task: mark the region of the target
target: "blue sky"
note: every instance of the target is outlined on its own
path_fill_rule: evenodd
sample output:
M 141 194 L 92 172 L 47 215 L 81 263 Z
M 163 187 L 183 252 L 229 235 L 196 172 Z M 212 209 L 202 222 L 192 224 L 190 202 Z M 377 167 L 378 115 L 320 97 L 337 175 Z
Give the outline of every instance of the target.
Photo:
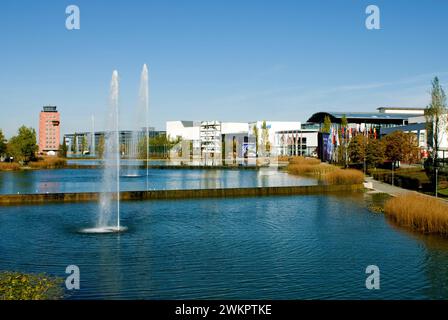
M 0 6 L 0 126 L 9 138 L 21 124 L 37 128 L 39 112 L 43 104 L 56 104 L 61 112 L 63 133 L 90 129 L 90 118 L 93 113 L 99 130 L 105 117 L 111 73 L 116 68 L 120 73 L 122 128 L 130 127 L 136 110 L 139 76 L 143 62 L 150 67 L 150 124 L 164 130 L 166 120 L 189 120 L 212 119 L 235 121 L 248 121 L 257 119 L 306 121 L 312 113 L 327 110 L 350 111 L 371 111 L 380 106 L 400 106 L 421 107 L 428 103 L 431 78 L 438 75 L 444 85 L 448 76 L 447 32 L 448 28 L 448 2 L 443 0 L 407 1 L 403 0 L 385 1 L 330 0 L 326 1 L 248 0 L 133 1 L 73 0 L 44 1 L 2 0 Z M 81 13 L 81 30 L 69 31 L 65 28 L 65 7 L 71 4 L 79 5 Z M 378 5 L 381 10 L 381 30 L 366 30 L 364 9 L 370 4 Z

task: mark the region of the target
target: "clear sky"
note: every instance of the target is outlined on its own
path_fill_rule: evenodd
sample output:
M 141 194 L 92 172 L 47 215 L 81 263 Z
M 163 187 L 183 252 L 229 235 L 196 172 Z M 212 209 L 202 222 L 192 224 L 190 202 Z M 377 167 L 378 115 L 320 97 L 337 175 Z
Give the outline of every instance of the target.
M 129 128 L 134 117 L 137 102 L 139 75 L 144 62 L 150 67 L 150 124 L 164 130 L 166 120 L 191 120 L 214 119 L 227 121 L 274 120 L 306 121 L 313 112 L 332 110 L 345 111 L 373 111 L 380 106 L 398 106 L 421 107 L 428 104 L 431 79 L 437 74 L 444 85 L 448 78 L 448 0 L 410 1 L 405 0 L 381 1 L 330 0 L 326 1 L 272 0 L 191 0 L 187 1 L 77 0 L 39 1 L 1 0 L 0 9 L 0 126 L 9 138 L 21 124 L 37 128 L 39 111 L 44 104 L 56 104 L 61 112 L 63 133 L 90 129 L 90 116 L 95 115 L 97 128 L 101 129 L 107 106 L 110 77 L 115 68 L 120 73 L 122 128 Z M 81 30 L 68 31 L 65 27 L 65 7 L 71 4 L 79 5 L 81 13 Z M 365 25 L 365 10 L 368 4 L 378 5 L 381 11 L 381 30 L 366 30 Z

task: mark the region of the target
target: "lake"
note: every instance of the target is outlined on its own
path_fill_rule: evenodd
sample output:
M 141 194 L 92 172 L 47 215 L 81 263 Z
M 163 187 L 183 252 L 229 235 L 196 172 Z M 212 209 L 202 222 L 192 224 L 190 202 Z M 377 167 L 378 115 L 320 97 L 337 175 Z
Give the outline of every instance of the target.
M 275 168 L 263 168 L 258 170 L 250 169 L 243 170 L 233 169 L 149 169 L 148 184 L 148 190 L 165 190 L 188 189 L 256 187 L 316 185 L 318 183 L 315 179 L 290 175 Z M 102 169 L 54 169 L 52 170 L 32 170 L 8 172 L 0 172 L 0 194 L 33 193 L 88 192 L 97 192 L 102 190 Z M 122 191 L 138 191 L 147 189 L 146 169 L 138 169 L 138 177 L 131 177 L 121 176 L 120 185 Z
M 382 214 L 373 213 L 366 208 L 367 195 L 358 193 L 347 195 L 328 195 L 159 201 L 122 201 L 122 224 L 130 228 L 126 233 L 95 235 L 78 233 L 82 228 L 94 226 L 97 218 L 98 203 L 79 203 L 0 207 L 0 270 L 11 270 L 27 272 L 43 272 L 64 277 L 66 265 L 78 265 L 81 273 L 81 289 L 70 294 L 69 299 L 347 299 L 448 299 L 448 239 L 413 234 L 390 224 Z M 367 290 L 365 286 L 365 270 L 368 265 L 378 265 L 381 273 L 381 290 Z M 195 174 L 176 171 L 179 176 Z

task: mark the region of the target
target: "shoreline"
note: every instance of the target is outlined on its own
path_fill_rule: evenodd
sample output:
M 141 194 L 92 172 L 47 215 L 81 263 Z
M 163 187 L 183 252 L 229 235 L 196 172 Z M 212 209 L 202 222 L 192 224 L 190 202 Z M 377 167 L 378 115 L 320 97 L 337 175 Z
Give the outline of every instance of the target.
M 354 185 L 324 185 L 302 186 L 272 187 L 232 188 L 204 189 L 164 190 L 132 191 L 124 191 L 120 192 L 120 200 L 163 200 L 186 199 L 213 198 L 228 198 L 251 197 L 276 196 L 311 195 L 312 194 L 325 194 L 343 192 L 354 192 L 365 191 L 364 184 L 356 184 Z M 94 202 L 100 199 L 101 192 L 85 192 L 83 193 L 57 193 L 35 194 L 16 194 L 0 195 L 0 206 L 37 204 L 82 202 Z M 116 200 L 116 193 L 112 193 L 112 198 Z

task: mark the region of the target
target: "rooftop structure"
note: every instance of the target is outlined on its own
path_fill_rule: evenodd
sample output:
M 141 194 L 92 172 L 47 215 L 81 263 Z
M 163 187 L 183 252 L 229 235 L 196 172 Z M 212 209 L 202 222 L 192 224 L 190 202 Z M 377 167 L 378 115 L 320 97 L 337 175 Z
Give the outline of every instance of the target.
M 413 108 L 393 107 L 380 107 L 376 109 L 381 113 L 385 113 L 390 114 L 390 113 L 397 114 L 406 114 L 423 115 L 425 111 L 425 109 L 423 108 Z
M 325 116 L 328 116 L 332 123 L 340 124 L 343 117 L 345 116 L 349 124 L 350 123 L 357 123 L 374 124 L 378 125 L 382 127 L 385 126 L 385 127 L 397 125 L 402 125 L 406 124 L 409 118 L 417 116 L 415 113 L 405 113 L 367 112 L 319 112 L 312 115 L 308 120 L 308 122 L 313 123 L 324 123 Z

